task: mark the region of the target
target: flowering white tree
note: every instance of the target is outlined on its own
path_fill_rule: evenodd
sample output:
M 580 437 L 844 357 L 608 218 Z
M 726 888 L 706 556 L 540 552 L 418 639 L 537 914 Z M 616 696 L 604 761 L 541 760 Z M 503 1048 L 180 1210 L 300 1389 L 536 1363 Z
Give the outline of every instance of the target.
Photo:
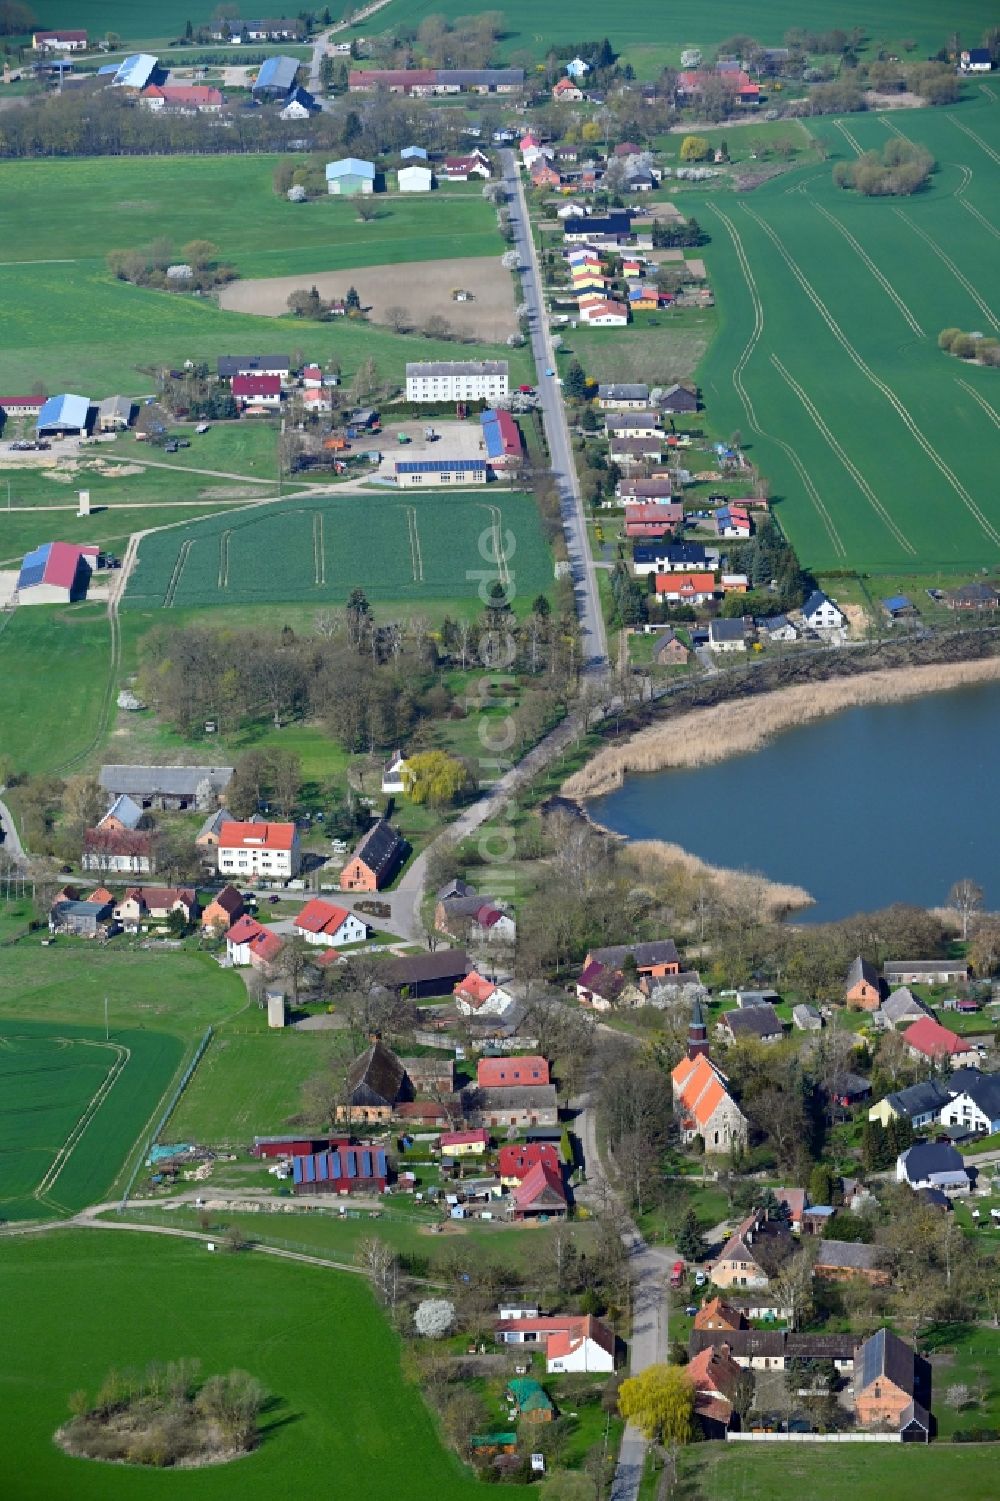
M 447 1334 L 454 1322 L 455 1312 L 453 1303 L 445 1299 L 425 1299 L 417 1307 L 414 1314 L 414 1322 L 417 1332 L 422 1336 L 432 1338 L 440 1338 Z

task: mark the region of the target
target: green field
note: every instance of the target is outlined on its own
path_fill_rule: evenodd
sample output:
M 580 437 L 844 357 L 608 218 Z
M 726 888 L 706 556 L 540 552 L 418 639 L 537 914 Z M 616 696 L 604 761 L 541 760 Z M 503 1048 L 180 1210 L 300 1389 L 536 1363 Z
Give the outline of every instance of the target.
M 213 1038 L 170 1121 L 170 1139 L 248 1146 L 254 1135 L 289 1130 L 289 1117 L 300 1109 L 300 1091 L 304 1080 L 322 1071 L 336 1056 L 346 1060 L 352 1052 L 347 1034 L 299 1032 L 289 1029 L 279 1032 L 235 1032 L 228 1028 Z
M 985 0 L 955 0 L 944 10 L 932 0 L 881 0 L 876 12 L 862 0 L 811 0 L 804 5 L 791 0 L 774 0 L 754 11 L 735 0 L 675 0 L 666 15 L 656 0 L 644 0 L 611 17 L 599 0 L 583 0 L 569 11 L 552 0 L 510 0 L 500 8 L 506 22 L 500 49 L 505 56 L 528 50 L 540 61 L 551 46 L 563 58 L 583 39 L 598 39 L 605 35 L 642 78 L 653 77 L 664 65 L 678 66 L 681 49 L 694 45 L 710 48 L 734 34 L 751 34 L 764 45 L 779 46 L 789 27 L 861 29 L 867 38 L 897 49 L 905 38 L 915 40 L 922 56 L 936 51 L 953 31 L 961 31 L 963 46 L 976 45 L 993 16 Z M 443 15 L 452 18 L 469 13 L 466 0 L 393 0 L 392 4 L 356 28 L 359 33 L 414 31 L 428 15 Z
M 180 1039 L 161 1033 L 117 1029 L 107 1042 L 101 1030 L 19 1021 L 0 1021 L 0 1219 L 15 1220 L 75 1212 L 107 1196 L 132 1147 L 151 1118 L 181 1060 L 183 1045 Z
M 377 219 L 363 225 L 348 201 L 331 197 L 295 206 L 274 194 L 271 181 L 276 156 L 11 161 L 0 164 L 0 221 L 9 227 L 0 263 L 0 295 L 5 311 L 5 336 L 0 354 L 0 387 L 25 390 L 41 379 L 52 390 L 79 390 L 95 396 L 122 389 L 132 393 L 150 391 L 149 365 L 215 356 L 239 348 L 298 347 L 310 358 L 339 360 L 346 378 L 370 356 L 384 375 L 401 376 L 405 360 L 454 357 L 454 344 L 400 334 L 360 321 L 339 319 L 335 325 L 275 320 L 221 310 L 210 300 L 135 287 L 110 277 L 104 265 L 108 250 L 139 247 L 164 234 L 179 247 L 192 238 L 209 238 L 244 277 L 302 274 L 376 264 L 499 254 L 502 248 L 491 207 L 478 195 L 379 198 Z M 466 350 L 512 357 L 511 379 L 529 379 L 527 353 L 470 345 Z
M 908 200 L 864 199 L 834 188 L 830 165 L 804 168 L 745 197 L 712 195 L 699 206 L 699 219 L 713 236 L 705 255 L 718 303 L 721 330 L 698 372 L 704 398 L 718 433 L 741 430 L 752 460 L 771 481 L 778 517 L 805 564 L 817 570 L 856 567 L 896 574 L 927 568 L 966 569 L 1000 561 L 1000 499 L 993 481 L 1000 411 L 1000 385 L 994 372 L 951 361 L 936 348 L 937 333 L 948 324 L 992 333 L 1000 329 L 996 290 L 1000 268 L 1000 227 L 994 222 L 1000 194 L 1000 105 L 983 99 L 951 111 L 911 111 L 904 115 L 851 117 L 845 128 L 861 148 L 881 146 L 898 130 L 929 148 L 941 164 L 929 190 Z M 854 147 L 835 121 L 819 127 L 833 159 L 854 154 Z
M 357 1501 L 472 1501 L 482 1490 L 441 1442 L 419 1392 L 401 1379 L 398 1342 L 360 1277 L 258 1255 L 209 1255 L 202 1244 L 97 1230 L 56 1233 L 36 1240 L 0 1242 L 0 1270 L 6 1293 L 4 1380 L 5 1441 L 0 1452 L 0 1494 L 22 1501 L 136 1501 L 168 1495 L 184 1501 L 244 1501 L 248 1496 L 297 1501 L 337 1492 Z M 235 1464 L 165 1473 L 71 1460 L 52 1443 L 52 1434 L 67 1417 L 67 1397 L 78 1388 L 94 1393 L 108 1370 L 180 1359 L 199 1358 L 205 1376 L 243 1367 L 263 1383 L 270 1395 L 259 1450 Z
M 749 1444 L 714 1444 L 697 1445 L 682 1452 L 681 1470 L 682 1486 L 677 1490 L 678 1501 L 770 1501 L 777 1496 L 792 1493 L 818 1501 L 908 1501 L 916 1494 L 929 1495 L 943 1492 L 965 1501 L 995 1501 L 997 1490 L 997 1457 L 994 1446 L 837 1445 L 833 1451 L 826 1445 L 771 1443 Z
M 97 743 L 110 673 L 110 637 L 107 617 L 101 605 L 79 605 L 66 608 L 26 607 L 0 619 L 0 681 L 4 686 L 3 728 L 0 743 L 19 771 L 35 773 L 58 770 Z
M 425 600 L 475 598 L 482 573 L 489 570 L 493 526 L 502 525 L 510 573 L 519 599 L 526 602 L 552 582 L 552 566 L 533 498 L 493 487 L 472 493 L 403 496 L 397 491 L 290 501 L 239 513 L 232 513 L 153 535 L 143 540 L 125 601 L 127 608 L 144 609 L 301 600 L 312 603 L 343 602 L 353 586 L 361 586 L 373 601 L 406 601 L 412 609 Z

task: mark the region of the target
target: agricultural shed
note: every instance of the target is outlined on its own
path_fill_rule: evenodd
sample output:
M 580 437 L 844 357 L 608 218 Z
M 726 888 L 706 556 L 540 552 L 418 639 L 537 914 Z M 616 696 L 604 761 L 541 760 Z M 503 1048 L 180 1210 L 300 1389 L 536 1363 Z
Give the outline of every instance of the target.
M 118 67 L 112 79 L 111 86 L 132 89 L 140 92 L 153 80 L 157 71 L 158 61 L 154 55 L 140 53 L 127 56 Z
M 298 59 L 282 55 L 276 55 L 266 59 L 261 66 L 256 80 L 252 87 L 252 93 L 256 96 L 274 97 L 287 95 L 294 86 L 297 73 L 300 65 Z
M 389 1166 L 385 1149 L 372 1143 L 362 1143 L 352 1147 L 346 1139 L 337 1142 L 334 1148 L 326 1151 L 293 1157 L 293 1189 L 296 1194 L 343 1193 L 356 1189 L 383 1192 L 389 1179 Z
M 85 598 L 92 571 L 97 565 L 98 548 L 94 545 L 84 546 L 62 542 L 49 542 L 41 545 L 25 555 L 18 577 L 17 589 L 18 603 L 26 605 L 35 604 L 68 603 Z
M 87 431 L 91 404 L 88 397 L 71 394 L 62 394 L 47 398 L 39 413 L 36 424 L 37 434 L 81 435 Z

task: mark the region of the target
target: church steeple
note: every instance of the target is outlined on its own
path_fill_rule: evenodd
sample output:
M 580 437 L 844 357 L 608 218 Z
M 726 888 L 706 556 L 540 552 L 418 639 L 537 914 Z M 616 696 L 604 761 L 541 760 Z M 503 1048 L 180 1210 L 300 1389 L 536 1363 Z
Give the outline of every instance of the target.
M 697 997 L 693 1003 L 688 1033 L 688 1057 L 692 1060 L 700 1056 L 707 1056 L 709 1052 L 709 1046 L 707 1026 L 700 1001 Z

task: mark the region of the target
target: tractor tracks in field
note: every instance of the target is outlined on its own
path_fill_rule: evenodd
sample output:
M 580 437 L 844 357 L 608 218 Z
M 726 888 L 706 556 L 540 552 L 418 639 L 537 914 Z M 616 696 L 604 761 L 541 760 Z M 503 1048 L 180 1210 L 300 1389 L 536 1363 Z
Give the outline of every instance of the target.
M 834 123 L 836 127 L 841 133 L 858 156 L 864 155 L 863 150 L 859 143 L 843 122 L 835 119 Z
M 747 342 L 732 372 L 733 385 L 754 431 L 761 437 L 773 443 L 783 451 L 797 474 L 816 511 L 838 556 L 846 558 L 846 550 L 832 517 L 809 472 L 797 453 L 787 441 L 767 432 L 758 420 L 753 401 L 743 379 L 743 373 L 759 342 L 764 330 L 764 307 L 741 237 L 732 220 L 716 205 L 712 205 L 713 210 L 721 220 L 733 244 L 750 297 L 754 313 L 754 325 Z
M 1000 548 L 1000 534 L 984 514 L 966 487 L 930 442 L 898 395 L 868 364 L 849 339 L 770 225 L 746 205 L 741 205 L 742 209 L 767 235 L 797 282 L 835 339 L 859 371 L 887 400 L 907 430 L 983 530 L 991 542 Z
M 424 579 L 424 574 L 416 511 L 414 506 L 405 506 L 411 557 L 411 566 L 414 583 L 422 583 Z
M 180 583 L 186 563 L 194 544 L 194 539 L 185 539 L 181 545 L 164 595 L 163 608 L 173 607 L 178 587 Z
M 966 166 L 956 163 L 963 175 L 963 180 L 960 186 L 955 192 L 954 197 L 961 207 L 974 217 L 985 230 L 996 239 L 1000 240 L 1000 230 L 973 204 L 964 197 L 966 190 L 970 184 L 973 176 L 972 170 Z
M 894 207 L 893 212 L 908 228 L 920 238 L 945 266 L 964 289 L 987 319 L 994 330 L 1000 327 L 991 308 L 980 295 L 972 283 L 963 273 L 952 259 L 922 227 L 917 224 L 900 208 Z
M 993 423 L 995 427 L 1000 428 L 1000 416 L 986 398 L 968 382 L 960 377 L 956 377 L 957 383 L 981 408 Z
M 871 274 L 894 304 L 913 332 L 920 337 L 925 337 L 923 329 L 907 305 L 895 290 L 889 281 L 853 234 L 831 213 L 813 199 L 813 206 L 819 214 L 833 226 L 851 246 Z
M 313 516 L 313 544 L 315 585 L 322 588 L 326 583 L 324 529 L 322 512 L 316 511 Z
M 1000 153 L 991 146 L 976 132 L 952 114 L 947 114 L 946 119 L 977 145 L 990 159 L 995 165 L 1000 166 Z
M 770 359 L 779 374 L 796 396 L 820 433 L 836 456 L 855 482 L 857 487 L 901 547 L 912 556 L 916 556 L 917 550 L 894 521 L 870 485 L 831 430 L 815 404 L 801 386 L 791 375 L 778 357 L 772 353 Z
M 78 1120 L 61 1145 L 46 1173 L 33 1192 L 33 1197 L 39 1202 L 62 1213 L 67 1213 L 66 1207 L 51 1199 L 50 1194 L 78 1143 L 116 1083 L 131 1057 L 130 1049 L 120 1044 L 79 1039 L 82 1045 L 107 1048 L 114 1052 L 115 1058 L 108 1072 L 87 1104 Z
M 506 592 L 509 588 L 511 577 L 508 559 L 504 549 L 502 515 L 500 508 L 490 504 L 486 504 L 481 507 L 488 512 L 491 518 L 492 548 L 493 556 L 492 561 L 496 563 L 498 580 Z

